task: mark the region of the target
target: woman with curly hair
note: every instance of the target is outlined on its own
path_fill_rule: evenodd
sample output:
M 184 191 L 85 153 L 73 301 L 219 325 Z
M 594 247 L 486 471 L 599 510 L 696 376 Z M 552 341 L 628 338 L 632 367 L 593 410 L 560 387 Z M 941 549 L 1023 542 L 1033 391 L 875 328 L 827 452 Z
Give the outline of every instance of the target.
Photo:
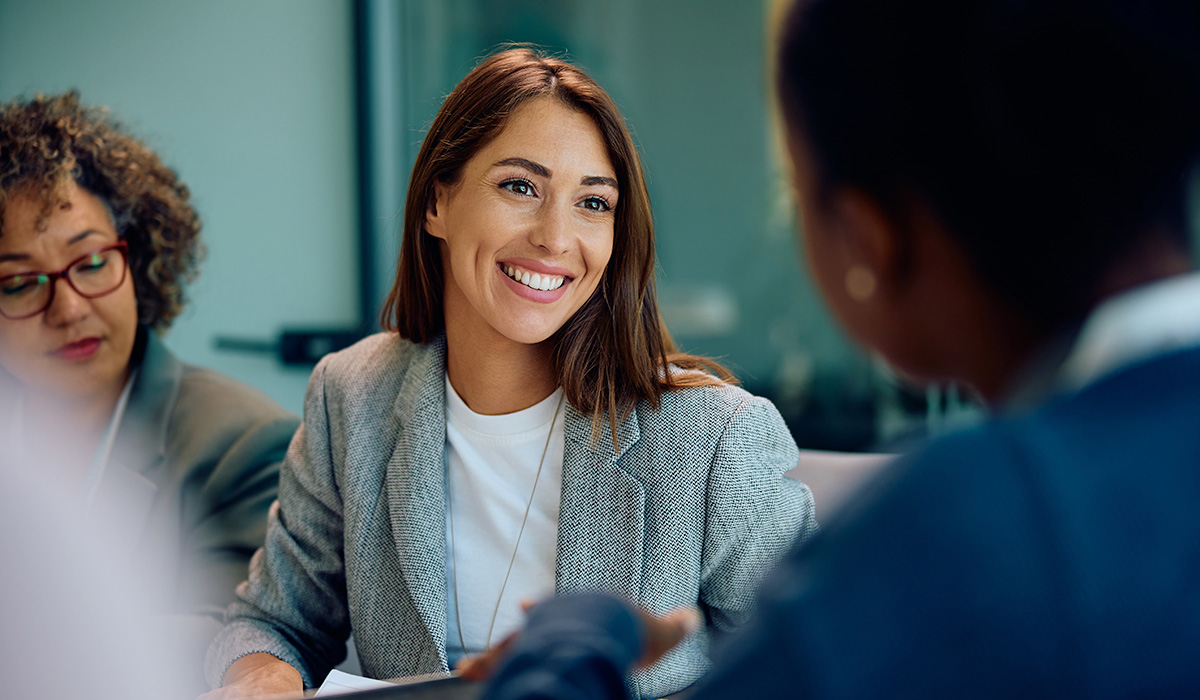
M 103 110 L 87 108 L 73 92 L 0 105 L 0 415 L 3 443 L 21 462 L 55 473 L 89 513 L 119 525 L 117 551 L 135 563 L 153 562 L 173 579 L 164 591 L 163 610 L 175 613 L 219 612 L 230 599 L 264 533 L 266 512 L 277 490 L 277 470 L 298 420 L 258 392 L 219 374 L 178 362 L 158 339 L 185 305 L 183 282 L 194 277 L 200 253 L 200 222 L 185 186 L 146 146 L 123 131 Z

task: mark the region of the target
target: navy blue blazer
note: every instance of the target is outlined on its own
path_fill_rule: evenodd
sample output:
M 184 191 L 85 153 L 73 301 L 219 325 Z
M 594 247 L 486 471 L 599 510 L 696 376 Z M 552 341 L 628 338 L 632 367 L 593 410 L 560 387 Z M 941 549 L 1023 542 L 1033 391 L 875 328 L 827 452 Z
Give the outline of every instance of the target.
M 1200 690 L 1200 349 L 1171 353 L 1122 370 L 1022 416 L 999 419 L 939 441 L 889 470 L 888 475 L 809 543 L 794 550 L 764 584 L 755 621 L 726 645 L 695 697 L 1017 697 L 1196 697 Z M 594 697 L 603 694 L 639 640 L 619 614 L 593 600 L 558 600 L 537 616 L 490 691 L 491 697 Z M 565 635 L 562 620 L 590 631 Z M 559 675 L 536 672 L 552 662 Z

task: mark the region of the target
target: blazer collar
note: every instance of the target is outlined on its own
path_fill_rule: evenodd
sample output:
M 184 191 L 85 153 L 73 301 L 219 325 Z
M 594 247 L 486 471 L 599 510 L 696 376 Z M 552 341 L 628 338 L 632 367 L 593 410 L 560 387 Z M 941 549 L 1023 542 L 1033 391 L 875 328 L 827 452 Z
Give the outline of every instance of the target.
M 166 456 L 170 419 L 179 394 L 184 366 L 172 355 L 155 335 L 142 326 L 138 332 L 131 363 L 138 373 L 135 379 L 113 450 L 113 458 L 125 467 L 146 474 Z
M 394 405 L 400 423 L 398 436 L 386 470 L 385 481 L 389 515 L 401 570 L 413 604 L 445 665 L 446 618 L 445 463 L 445 409 L 444 380 L 446 351 L 444 337 L 427 344 L 411 346 L 409 351 L 415 353 L 409 362 Z
M 445 406 L 444 381 L 446 362 L 446 340 L 444 335 L 438 337 L 426 344 L 411 344 L 408 351 L 414 355 L 407 364 L 394 405 L 394 411 L 399 418 L 402 426 L 407 425 L 431 405 Z
M 641 482 L 623 466 L 621 459 L 641 437 L 636 410 L 617 425 L 618 446 L 614 449 L 610 426 L 604 421 L 599 440 L 592 443 L 592 419 L 568 405 L 565 426 L 565 441 L 556 568 L 556 592 L 561 593 L 601 590 L 632 600 L 637 600 L 643 571 L 643 555 L 645 495 Z
M 183 368 L 154 334 L 144 327 L 140 327 L 130 363 L 137 371 L 127 405 L 93 503 L 93 511 L 106 522 L 117 540 L 133 550 L 141 540 L 160 491 L 172 477 L 172 470 L 167 462 L 167 455 L 170 421 L 180 390 Z

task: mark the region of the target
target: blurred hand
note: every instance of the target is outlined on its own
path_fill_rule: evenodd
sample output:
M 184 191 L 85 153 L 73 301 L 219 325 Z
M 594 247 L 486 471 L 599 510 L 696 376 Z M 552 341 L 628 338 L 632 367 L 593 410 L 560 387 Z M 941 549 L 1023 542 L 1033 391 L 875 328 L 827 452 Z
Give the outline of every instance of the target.
M 222 687 L 200 696 L 197 700 L 237 700 L 243 698 L 274 698 L 278 700 L 287 700 L 303 697 L 303 681 L 298 671 L 285 662 L 270 654 L 264 653 L 255 653 L 242 657 L 232 664 L 224 676 Z
M 636 610 L 643 622 L 646 632 L 646 644 L 642 655 L 636 663 L 636 668 L 643 668 L 655 664 L 668 652 L 688 636 L 699 630 L 703 623 L 702 615 L 697 608 L 689 606 L 668 612 L 664 617 L 658 618 L 640 609 Z
M 652 665 L 686 637 L 699 629 L 702 623 L 701 613 L 694 607 L 687 607 L 674 610 L 659 618 L 639 608 L 633 609 L 641 619 L 645 633 L 645 645 L 641 655 L 635 665 L 640 669 Z M 456 668 L 466 680 L 480 682 L 492 676 L 520 635 L 519 631 L 513 633 L 482 655 L 462 658 Z M 535 604 L 524 600 L 521 605 L 526 612 Z

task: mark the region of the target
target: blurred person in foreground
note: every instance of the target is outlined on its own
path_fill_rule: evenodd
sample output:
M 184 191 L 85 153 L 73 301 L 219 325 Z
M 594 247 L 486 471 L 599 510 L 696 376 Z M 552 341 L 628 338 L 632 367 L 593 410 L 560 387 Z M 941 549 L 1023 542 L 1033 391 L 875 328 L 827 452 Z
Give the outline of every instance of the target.
M 991 421 L 945 438 L 902 461 L 822 533 L 790 554 L 762 587 L 755 623 L 727 644 L 694 697 L 1168 697 L 1200 694 L 1200 335 L 1200 282 L 1189 252 L 1189 190 L 1200 150 L 1200 5 L 1162 0 L 805 0 L 794 6 L 784 28 L 777 77 L 800 211 L 805 256 L 827 301 L 851 336 L 911 378 L 969 384 L 995 408 Z M 562 599 L 535 607 L 488 692 L 489 698 L 619 696 L 625 666 L 660 653 L 685 627 L 639 615 L 611 598 Z M 469 663 L 468 675 L 486 675 L 500 653 Z
M 83 516 L 78 522 L 104 521 L 107 546 L 103 560 L 110 567 L 138 566 L 159 578 L 153 607 L 170 618 L 171 641 L 191 646 L 198 677 L 203 650 L 264 534 L 267 510 L 277 491 L 278 468 L 298 421 L 262 394 L 225 376 L 178 362 L 159 339 L 184 307 L 183 283 L 194 275 L 200 251 L 200 223 L 185 185 L 148 148 L 113 122 L 103 110 L 84 106 L 75 93 L 0 104 L 0 437 L 18 468 L 53 472 L 64 500 Z

